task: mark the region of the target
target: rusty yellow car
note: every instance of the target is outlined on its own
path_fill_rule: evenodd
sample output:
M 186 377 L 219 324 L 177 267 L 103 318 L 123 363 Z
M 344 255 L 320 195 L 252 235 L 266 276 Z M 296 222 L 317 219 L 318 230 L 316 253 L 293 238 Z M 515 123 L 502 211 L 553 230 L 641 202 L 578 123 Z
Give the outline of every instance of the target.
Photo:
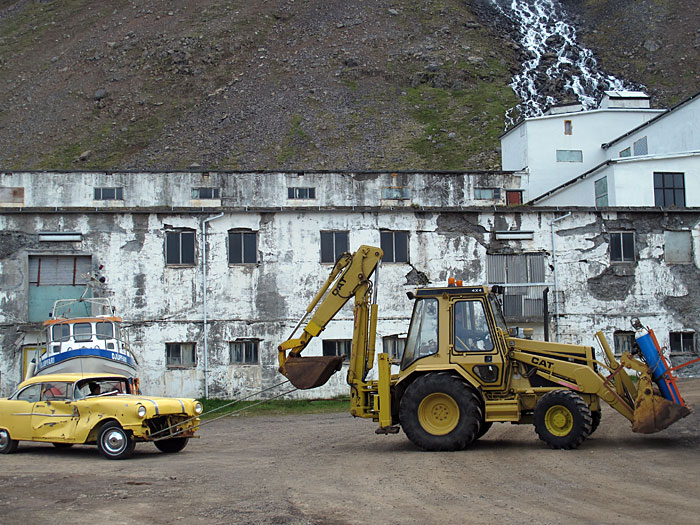
M 194 399 L 143 396 L 134 394 L 134 384 L 127 376 L 91 374 L 48 374 L 33 377 L 21 383 L 14 394 L 6 399 L 0 399 L 0 452 L 5 454 L 15 452 L 20 441 L 51 442 L 58 448 L 66 448 L 76 444 L 96 444 L 100 453 L 107 459 L 125 459 L 131 456 L 137 442 L 153 442 L 161 452 L 176 453 L 181 451 L 198 429 L 202 404 Z

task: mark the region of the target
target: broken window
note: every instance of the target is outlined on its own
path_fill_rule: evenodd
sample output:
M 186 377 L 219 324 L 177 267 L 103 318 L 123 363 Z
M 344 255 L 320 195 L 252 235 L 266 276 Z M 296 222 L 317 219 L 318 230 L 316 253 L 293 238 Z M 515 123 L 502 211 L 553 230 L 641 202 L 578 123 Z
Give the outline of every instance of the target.
M 672 206 L 681 207 L 685 207 L 684 173 L 666 172 L 654 172 L 654 186 L 655 206 L 663 208 L 667 208 Z
M 322 340 L 323 352 L 323 356 L 345 356 L 348 360 L 350 359 L 352 340 L 348 339 L 343 339 L 339 340 Z
M 677 332 L 669 332 L 670 350 L 672 354 L 676 354 L 683 353 L 681 354 L 695 353 L 695 333 L 691 331 L 681 331 Z
M 645 136 L 638 140 L 633 143 L 633 150 L 635 156 L 644 155 L 648 155 L 648 148 L 647 137 Z
M 383 187 L 382 190 L 382 200 L 411 200 L 411 192 L 410 188 L 404 187 Z
M 556 162 L 583 162 L 583 154 L 582 150 L 556 150 Z
M 564 134 L 567 135 L 572 135 L 573 131 L 572 121 L 570 120 L 565 120 L 564 123 Z
M 166 264 L 176 266 L 194 266 L 195 262 L 195 234 L 194 230 L 188 229 L 179 229 L 166 232 Z
M 175 368 L 196 367 L 196 347 L 195 343 L 166 343 L 166 367 L 171 368 Z
M 229 231 L 229 264 L 252 264 L 257 263 L 257 232 L 241 231 Z
M 202 199 L 220 199 L 220 189 L 211 187 L 199 187 L 197 188 L 192 188 L 192 198 L 197 200 Z
M 634 232 L 610 232 L 610 258 L 611 262 L 635 262 L 635 245 Z
M 315 187 L 289 187 L 288 190 L 288 199 L 315 199 Z
M 541 317 L 543 312 L 543 293 L 546 286 L 545 281 L 545 260 L 543 253 L 508 255 L 497 254 L 487 255 L 488 284 L 506 284 L 503 298 L 503 312 L 506 317 L 528 319 Z
M 320 231 L 321 241 L 321 263 L 333 263 L 344 253 L 348 251 L 348 231 Z
M 607 176 L 595 181 L 595 199 L 596 207 L 605 207 L 609 206 L 608 193 Z
M 408 231 L 380 231 L 380 237 L 381 249 L 384 251 L 383 262 L 409 262 L 408 239 Z
M 665 262 L 669 264 L 692 263 L 692 236 L 690 231 L 664 231 L 664 237 L 665 241 L 664 248 Z
M 500 199 L 500 192 L 501 192 L 500 188 L 475 188 L 474 193 L 474 198 L 477 200 L 496 200 Z
M 259 364 L 259 342 L 256 340 L 241 340 L 237 341 L 233 341 L 229 343 L 229 355 L 231 364 Z
M 94 187 L 94 200 L 123 200 L 123 187 Z
M 627 352 L 631 354 L 632 352 L 633 345 L 635 341 L 635 333 L 632 331 L 625 331 L 619 330 L 614 332 L 614 354 L 618 356 L 622 355 L 622 353 Z
M 390 359 L 400 361 L 403 355 L 403 351 L 406 343 L 406 337 L 401 337 L 397 335 L 393 335 L 391 336 L 387 336 L 382 338 L 383 346 L 383 352 L 388 354 L 390 357 Z

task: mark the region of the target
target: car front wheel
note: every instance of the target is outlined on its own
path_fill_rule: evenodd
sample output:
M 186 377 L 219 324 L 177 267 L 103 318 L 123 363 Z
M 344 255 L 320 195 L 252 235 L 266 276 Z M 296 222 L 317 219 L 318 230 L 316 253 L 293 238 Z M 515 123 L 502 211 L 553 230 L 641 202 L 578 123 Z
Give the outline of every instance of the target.
M 178 438 L 173 438 L 156 441 L 154 443 L 157 448 L 162 452 L 167 453 L 177 453 L 184 449 L 188 442 L 189 438 L 183 437 Z
M 0 429 L 0 454 L 8 454 L 12 453 L 16 451 L 18 446 L 18 441 L 12 439 L 8 431 L 4 429 Z
M 97 441 L 97 445 L 100 452 L 105 458 L 114 460 L 127 459 L 132 455 L 135 447 L 135 443 L 129 434 L 117 422 L 113 421 L 105 424 L 99 431 Z

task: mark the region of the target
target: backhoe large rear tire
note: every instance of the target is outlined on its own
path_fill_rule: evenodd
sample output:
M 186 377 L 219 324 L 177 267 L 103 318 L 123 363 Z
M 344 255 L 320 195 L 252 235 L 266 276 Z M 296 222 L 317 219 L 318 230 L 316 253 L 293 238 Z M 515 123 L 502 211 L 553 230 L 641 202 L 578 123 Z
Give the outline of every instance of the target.
M 483 417 L 481 405 L 474 391 L 463 381 L 447 373 L 430 373 L 416 379 L 406 390 L 400 402 L 399 416 L 401 425 L 410 440 L 419 447 L 428 451 L 447 451 L 460 450 L 471 444 L 479 434 Z
M 575 449 L 590 435 L 592 428 L 592 420 L 591 411 L 581 396 L 570 390 L 554 390 L 544 395 L 537 403 L 534 410 L 534 422 L 536 433 L 551 449 Z

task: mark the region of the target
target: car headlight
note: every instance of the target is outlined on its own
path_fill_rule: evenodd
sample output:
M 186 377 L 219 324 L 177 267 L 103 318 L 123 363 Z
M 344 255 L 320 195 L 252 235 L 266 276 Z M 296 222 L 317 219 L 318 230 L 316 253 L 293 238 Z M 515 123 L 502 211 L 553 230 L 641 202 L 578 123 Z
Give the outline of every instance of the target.
M 202 402 L 196 402 L 194 406 L 194 410 L 197 415 L 201 414 L 203 410 L 203 405 L 200 403 Z
M 141 405 L 140 405 L 137 410 L 137 413 L 138 417 L 143 418 L 146 416 L 147 410 L 145 406 Z

